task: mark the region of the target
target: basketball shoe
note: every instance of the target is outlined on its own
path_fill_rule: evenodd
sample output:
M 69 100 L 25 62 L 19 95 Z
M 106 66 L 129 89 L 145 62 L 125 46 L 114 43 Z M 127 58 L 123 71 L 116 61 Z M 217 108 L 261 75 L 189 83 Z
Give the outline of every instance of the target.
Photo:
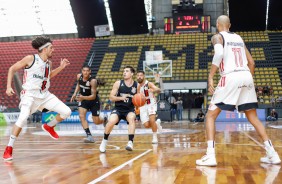
M 275 152 L 266 152 L 266 156 L 261 158 L 260 161 L 264 163 L 273 164 L 280 164 L 281 162 L 281 161 L 277 152 L 273 151 Z
M 129 151 L 133 151 L 133 142 L 132 141 L 128 141 L 127 145 L 126 145 L 125 149 Z
M 3 159 L 6 161 L 9 161 L 13 159 L 12 155 L 13 149 L 13 147 L 9 146 L 7 146 L 3 155 Z
M 107 141 L 109 141 L 104 139 L 103 139 L 100 145 L 99 149 L 101 153 L 107 152 L 106 151 Z
M 57 140 L 59 137 L 57 133 L 55 132 L 54 127 L 55 126 L 51 127 L 46 124 L 44 124 L 43 123 L 42 128 L 45 132 L 49 133 L 49 136 L 54 139 Z
M 206 155 L 205 155 L 200 159 L 196 160 L 196 165 L 205 166 L 216 166 L 217 164 L 215 154 L 215 150 L 213 149 L 207 148 L 207 150 Z
M 162 131 L 161 120 L 159 119 L 157 119 L 156 122 L 159 134 L 160 133 L 162 133 Z
M 84 143 L 95 143 L 95 142 L 94 138 L 90 135 L 88 135 L 87 138 L 84 138 Z

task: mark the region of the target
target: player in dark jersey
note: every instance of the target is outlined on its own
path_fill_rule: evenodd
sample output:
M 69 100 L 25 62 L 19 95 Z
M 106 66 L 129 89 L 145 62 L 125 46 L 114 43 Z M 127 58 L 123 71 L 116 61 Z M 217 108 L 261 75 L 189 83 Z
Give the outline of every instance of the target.
M 112 111 L 107 124 L 105 128 L 104 137 L 100 146 L 100 152 L 105 152 L 109 135 L 115 125 L 118 124 L 121 119 L 126 120 L 128 123 L 129 140 L 127 145 L 125 149 L 129 151 L 133 151 L 133 142 L 135 130 L 135 120 L 136 116 L 134 110 L 134 106 L 132 102 L 132 97 L 136 94 L 137 90 L 137 82 L 133 80 L 133 76 L 135 72 L 134 68 L 130 66 L 126 66 L 124 69 L 123 76 L 123 80 L 119 80 L 114 83 L 112 90 L 109 97 L 112 102 L 115 102 L 115 107 Z
M 79 102 L 78 105 L 79 116 L 81 121 L 82 127 L 84 128 L 87 137 L 84 140 L 85 143 L 93 143 L 95 142 L 89 129 L 88 122 L 87 124 L 86 118 L 86 114 L 89 109 L 92 113 L 93 123 L 98 124 L 106 123 L 107 119 L 107 117 L 100 114 L 100 103 L 98 94 L 97 87 L 105 84 L 104 82 L 91 76 L 91 70 L 89 66 L 85 65 L 82 69 L 82 73 L 77 75 L 77 85 L 73 95 L 71 99 L 71 102 L 75 100 Z

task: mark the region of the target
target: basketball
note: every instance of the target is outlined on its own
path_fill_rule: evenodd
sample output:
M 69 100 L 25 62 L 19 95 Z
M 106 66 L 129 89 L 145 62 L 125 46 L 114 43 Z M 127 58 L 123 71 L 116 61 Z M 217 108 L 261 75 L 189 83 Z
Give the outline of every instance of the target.
M 146 99 L 144 95 L 140 93 L 138 93 L 134 95 L 132 99 L 132 103 L 133 101 L 134 106 L 139 107 L 143 106 L 144 104 L 145 106 L 146 100 Z

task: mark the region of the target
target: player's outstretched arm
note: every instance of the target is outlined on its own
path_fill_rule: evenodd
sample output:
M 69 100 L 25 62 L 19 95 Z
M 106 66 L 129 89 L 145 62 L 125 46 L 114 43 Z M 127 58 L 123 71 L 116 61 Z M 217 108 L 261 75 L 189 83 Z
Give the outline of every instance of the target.
M 61 59 L 60 66 L 55 69 L 51 71 L 50 75 L 50 79 L 51 78 L 55 76 L 60 72 L 68 65 L 71 63 L 65 58 L 63 59 Z
M 71 98 L 70 102 L 73 102 L 75 99 L 77 94 L 80 89 L 79 83 L 79 79 L 81 75 L 82 74 L 77 74 L 77 84 L 74 92 Z
M 161 89 L 156 86 L 151 82 L 148 83 L 149 89 L 149 90 L 153 92 L 154 93 L 160 93 L 161 91 Z
M 21 60 L 17 62 L 9 68 L 7 80 L 7 86 L 6 93 L 8 96 L 12 96 L 14 93 L 14 92 L 11 86 L 12 86 L 12 80 L 15 73 L 17 71 L 25 67 L 28 67 L 33 63 L 34 57 L 33 55 L 29 55 L 25 57 Z

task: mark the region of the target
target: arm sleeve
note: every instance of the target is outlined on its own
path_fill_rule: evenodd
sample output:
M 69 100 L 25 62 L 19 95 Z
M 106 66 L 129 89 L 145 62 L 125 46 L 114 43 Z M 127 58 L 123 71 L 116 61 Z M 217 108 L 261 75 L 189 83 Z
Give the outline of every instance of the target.
M 215 53 L 213 59 L 212 64 L 216 65 L 218 68 L 223 58 L 223 45 L 221 44 L 216 44 L 215 43 L 214 48 Z

